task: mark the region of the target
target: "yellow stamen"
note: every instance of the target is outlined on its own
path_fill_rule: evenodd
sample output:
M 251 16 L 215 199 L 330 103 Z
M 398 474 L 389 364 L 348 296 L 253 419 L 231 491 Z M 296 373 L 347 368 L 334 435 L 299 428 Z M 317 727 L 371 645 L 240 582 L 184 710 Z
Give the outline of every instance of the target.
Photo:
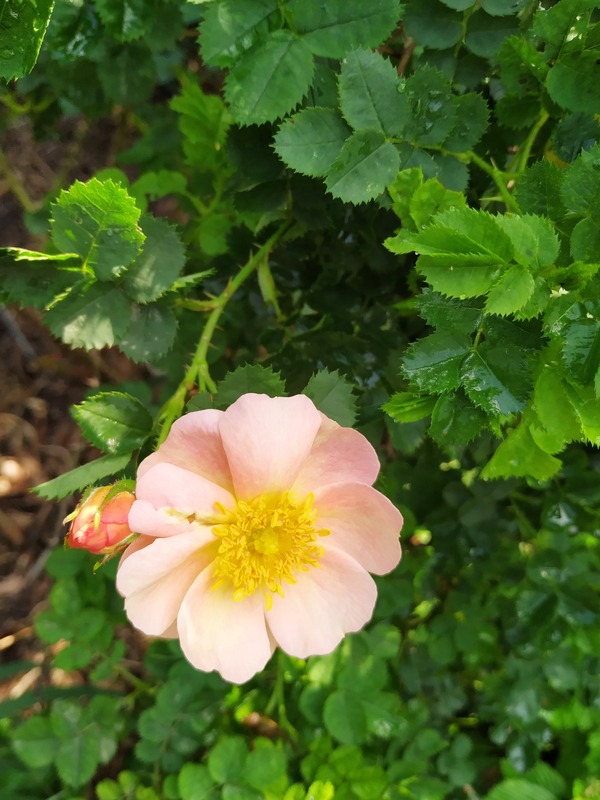
M 220 503 L 214 504 L 218 515 L 211 529 L 219 541 L 219 548 L 214 564 L 215 587 L 226 582 L 231 586 L 234 600 L 240 600 L 259 590 L 265 595 L 267 609 L 272 608 L 272 595 L 276 593 L 283 597 L 283 581 L 294 585 L 296 572 L 320 566 L 318 562 L 323 555 L 323 547 L 317 543 L 317 537 L 330 534 L 329 530 L 315 528 L 316 512 L 313 508 L 314 497 L 310 493 L 302 503 L 294 503 L 287 493 L 272 495 L 261 495 L 249 501 L 238 501 L 234 510 L 227 510 Z

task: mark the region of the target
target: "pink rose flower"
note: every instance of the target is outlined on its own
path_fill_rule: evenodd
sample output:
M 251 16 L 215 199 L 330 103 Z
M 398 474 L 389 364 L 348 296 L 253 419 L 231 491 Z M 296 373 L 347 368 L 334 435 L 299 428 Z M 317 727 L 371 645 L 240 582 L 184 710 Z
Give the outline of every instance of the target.
M 227 680 L 242 684 L 265 666 L 277 645 L 296 658 L 332 652 L 346 633 L 360 630 L 371 618 L 376 599 L 376 586 L 369 573 L 384 574 L 396 567 L 401 555 L 399 535 L 403 519 L 389 500 L 371 486 L 380 470 L 375 450 L 358 431 L 342 427 L 319 412 L 307 396 L 281 398 L 246 393 L 224 412 L 211 409 L 189 413 L 175 422 L 165 442 L 139 466 L 135 501 L 128 516 L 131 529 L 142 534 L 125 552 L 117 573 L 117 588 L 124 597 L 127 615 L 133 624 L 148 635 L 179 638 L 185 656 L 197 669 L 216 670 Z
M 72 521 L 66 537 L 66 547 L 85 549 L 94 554 L 112 554 L 124 549 L 126 540 L 132 536 L 128 521 L 129 512 L 135 499 L 133 493 L 126 491 L 119 491 L 111 485 L 92 490 L 69 516 L 65 518 L 64 522 Z

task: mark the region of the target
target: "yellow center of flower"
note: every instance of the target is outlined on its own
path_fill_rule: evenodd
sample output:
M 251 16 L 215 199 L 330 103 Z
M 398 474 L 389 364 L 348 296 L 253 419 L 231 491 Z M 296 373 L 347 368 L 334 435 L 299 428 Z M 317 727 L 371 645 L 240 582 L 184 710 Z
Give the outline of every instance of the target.
M 274 495 L 261 495 L 249 501 L 238 501 L 235 510 L 228 510 L 217 502 L 216 508 L 221 518 L 211 529 L 220 542 L 214 565 L 215 587 L 227 582 L 233 585 L 233 598 L 238 601 L 260 589 L 266 596 L 267 608 L 271 608 L 273 592 L 283 596 L 282 582 L 296 583 L 295 575 L 299 571 L 307 571 L 312 567 L 318 567 L 324 550 L 317 542 L 318 537 L 328 535 L 330 530 L 315 528 L 316 512 L 313 508 L 313 495 L 309 494 L 299 505 L 291 500 L 288 493 Z

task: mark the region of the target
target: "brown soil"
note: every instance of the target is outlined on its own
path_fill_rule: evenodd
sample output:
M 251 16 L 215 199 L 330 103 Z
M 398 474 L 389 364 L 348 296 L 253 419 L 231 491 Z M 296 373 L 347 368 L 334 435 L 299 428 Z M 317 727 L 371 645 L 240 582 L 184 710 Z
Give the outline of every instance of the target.
M 71 497 L 59 502 L 46 502 L 30 492 L 32 487 L 100 455 L 84 442 L 69 412 L 70 405 L 81 401 L 86 391 L 107 381 L 112 383 L 138 377 L 141 371 L 115 350 L 88 353 L 64 347 L 52 337 L 38 313 L 0 306 L 0 662 L 31 657 L 37 646 L 32 626 L 33 615 L 44 606 L 50 582 L 43 569 L 48 553 L 63 540 L 65 529 L 62 521 L 77 500 Z M 52 140 L 37 143 L 28 121 L 23 118 L 0 134 L 0 246 L 15 246 L 43 250 L 46 237 L 32 234 L 25 224 L 24 206 L 33 211 L 42 207 L 45 197 L 77 179 L 86 180 L 100 169 L 113 163 L 115 124 L 113 120 L 97 121 L 92 128 L 79 118 L 62 119 Z

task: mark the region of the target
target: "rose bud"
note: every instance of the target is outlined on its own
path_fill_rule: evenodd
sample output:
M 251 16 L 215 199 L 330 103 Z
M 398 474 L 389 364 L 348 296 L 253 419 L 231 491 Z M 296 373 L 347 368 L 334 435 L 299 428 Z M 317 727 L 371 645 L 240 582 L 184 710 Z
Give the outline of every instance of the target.
M 133 535 L 128 523 L 128 515 L 135 498 L 131 491 L 119 491 L 118 485 L 93 489 L 63 522 L 72 522 L 65 541 L 66 547 L 85 549 L 94 554 L 113 554 L 119 551 L 130 542 Z

